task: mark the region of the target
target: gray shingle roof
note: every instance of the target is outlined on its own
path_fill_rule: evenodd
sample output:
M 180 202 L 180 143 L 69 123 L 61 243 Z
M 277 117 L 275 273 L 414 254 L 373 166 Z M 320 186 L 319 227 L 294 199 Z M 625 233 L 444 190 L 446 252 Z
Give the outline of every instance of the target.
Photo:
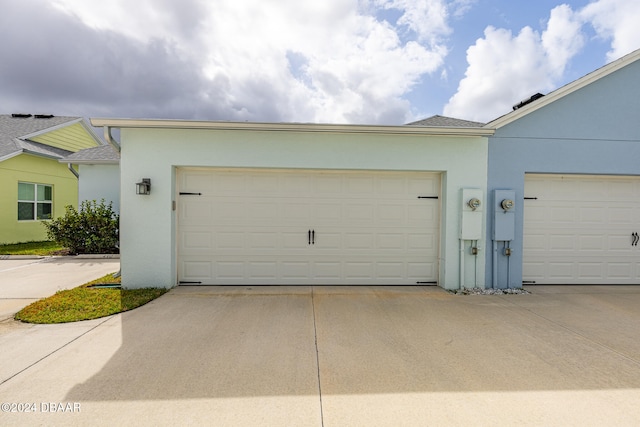
M 22 152 L 27 151 L 58 158 L 66 156 L 69 152 L 45 145 L 32 142 L 27 140 L 26 136 L 34 134 L 66 124 L 72 124 L 83 119 L 81 117 L 43 116 L 47 118 L 38 118 L 37 116 L 21 117 L 14 117 L 11 115 L 0 115 L 0 159 Z
M 486 124 L 478 122 L 465 120 L 443 116 L 435 115 L 428 118 L 418 121 L 406 124 L 412 126 L 420 126 L 443 127 L 465 127 L 469 128 L 478 127 L 482 127 Z
M 76 164 L 108 164 L 110 163 L 115 164 L 119 163 L 120 155 L 109 145 L 103 145 L 101 146 L 84 149 L 74 153 L 67 155 L 64 159 L 65 162 L 70 162 Z

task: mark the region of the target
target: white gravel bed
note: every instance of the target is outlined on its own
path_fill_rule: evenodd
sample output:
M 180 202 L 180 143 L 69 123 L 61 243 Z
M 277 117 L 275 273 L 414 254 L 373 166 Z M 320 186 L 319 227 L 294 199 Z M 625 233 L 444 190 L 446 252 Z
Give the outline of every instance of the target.
M 452 293 L 458 295 L 504 295 L 523 294 L 523 295 L 532 294 L 528 291 L 520 288 L 492 289 L 469 288 L 464 289 L 456 290 L 449 291 Z

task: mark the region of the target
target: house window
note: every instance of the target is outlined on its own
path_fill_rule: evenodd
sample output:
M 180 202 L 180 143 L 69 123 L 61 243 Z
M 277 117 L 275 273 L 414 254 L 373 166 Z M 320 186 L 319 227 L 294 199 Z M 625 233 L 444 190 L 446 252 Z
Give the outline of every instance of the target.
M 18 220 L 44 220 L 52 218 L 52 185 L 25 183 L 20 182 L 18 185 Z

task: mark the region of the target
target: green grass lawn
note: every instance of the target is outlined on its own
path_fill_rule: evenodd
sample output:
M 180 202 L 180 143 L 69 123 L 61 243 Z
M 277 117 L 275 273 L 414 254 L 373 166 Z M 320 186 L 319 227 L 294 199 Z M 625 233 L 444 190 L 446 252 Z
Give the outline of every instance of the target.
M 103 277 L 73 289 L 59 291 L 53 296 L 36 301 L 23 309 L 15 315 L 15 319 L 28 323 L 48 324 L 63 323 L 94 319 L 130 310 L 139 307 L 164 294 L 168 290 L 154 288 L 125 290 L 118 288 L 95 288 L 90 285 L 103 284 L 113 284 L 120 283 L 120 278 L 115 278 L 111 273 Z
M 52 241 L 42 241 L 38 242 L 32 242 L 0 245 L 0 255 L 30 255 L 47 256 L 64 254 L 68 251 L 63 247 Z

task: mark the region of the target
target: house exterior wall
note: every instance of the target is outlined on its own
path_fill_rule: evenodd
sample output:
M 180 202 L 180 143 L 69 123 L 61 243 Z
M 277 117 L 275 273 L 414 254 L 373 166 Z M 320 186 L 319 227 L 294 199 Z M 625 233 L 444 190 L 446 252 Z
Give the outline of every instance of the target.
M 596 174 L 615 175 L 640 175 L 640 122 L 637 117 L 640 104 L 640 87 L 636 84 L 640 73 L 640 61 L 629 65 L 496 130 L 495 134 L 489 138 L 488 189 L 490 197 L 495 189 L 511 189 L 516 191 L 515 238 L 511 243 L 512 253 L 510 259 L 501 253 L 497 254 L 497 272 L 492 271 L 494 262 L 491 238 L 493 230 L 491 214 L 487 216 L 487 254 L 486 283 L 490 285 L 496 276 L 499 288 L 522 286 L 523 212 L 524 180 L 526 173 Z
M 90 201 L 95 200 L 99 203 L 103 198 L 107 204 L 111 202 L 113 210 L 118 214 L 120 210 L 120 174 L 119 165 L 115 164 L 79 164 L 78 169 L 80 177 L 78 181 L 78 203 L 80 204 L 84 201 Z
M 124 128 L 121 134 L 121 262 L 123 285 L 128 288 L 151 287 L 172 287 L 176 285 L 176 211 L 172 211 L 172 201 L 176 200 L 176 167 L 296 168 L 302 169 L 438 171 L 442 173 L 439 285 L 449 289 L 457 289 L 460 285 L 460 257 L 464 261 L 467 280 L 475 285 L 484 286 L 484 251 L 480 251 L 477 259 L 470 255 L 461 255 L 459 241 L 461 203 L 460 196 L 461 188 L 474 187 L 486 195 L 487 139 L 483 137 L 463 137 L 423 135 L 363 134 L 331 132 L 171 129 L 138 129 Z M 143 178 L 151 178 L 151 194 L 147 196 L 135 195 L 135 184 Z
M 54 159 L 48 159 L 31 155 L 21 154 L 0 163 L 0 232 L 0 243 L 14 243 L 32 241 L 41 241 L 47 239 L 45 227 L 42 225 L 42 221 L 18 221 L 17 216 L 18 192 L 18 182 L 53 185 L 53 218 L 63 216 L 67 205 L 77 207 L 78 193 L 77 188 L 78 182 L 74 175 L 68 170 L 67 166 Z

